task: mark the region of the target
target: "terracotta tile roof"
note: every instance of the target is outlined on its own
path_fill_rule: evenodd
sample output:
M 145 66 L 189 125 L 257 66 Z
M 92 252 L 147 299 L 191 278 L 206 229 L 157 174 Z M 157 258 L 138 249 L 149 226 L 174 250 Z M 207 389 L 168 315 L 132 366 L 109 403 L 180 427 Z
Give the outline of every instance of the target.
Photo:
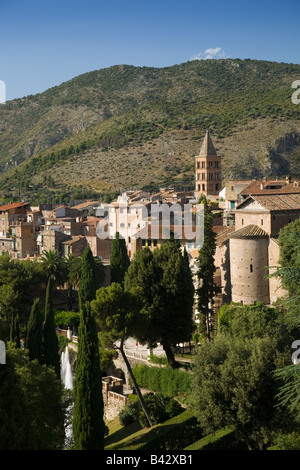
M 237 210 L 241 209 L 245 205 L 246 205 L 248 201 L 254 200 L 262 206 L 269 211 L 300 210 L 300 193 L 298 194 L 269 194 L 250 196 L 237 206 Z
M 11 203 L 1 206 L 0 207 L 0 211 L 3 212 L 20 207 L 27 206 L 30 204 L 28 203 L 21 203 L 15 202 L 17 203 Z
M 100 202 L 98 201 L 86 201 L 86 202 L 70 207 L 73 209 L 77 209 L 79 210 L 84 209 L 90 207 L 99 206 L 100 204 Z
M 288 182 L 285 180 L 267 180 L 265 181 L 257 180 L 252 182 L 239 193 L 242 195 L 246 195 L 246 196 L 250 195 L 271 194 L 286 194 L 293 193 L 295 194 L 300 193 L 300 182 L 295 181 L 293 182 Z
M 219 230 L 217 231 L 213 230 L 217 233 L 216 240 L 216 244 L 220 246 L 228 240 L 230 235 L 235 231 L 235 226 L 221 226 L 223 227 L 218 227 Z
M 268 195 L 264 195 L 256 196 L 255 198 L 257 202 L 265 207 L 269 210 L 295 210 L 300 209 L 300 191 L 299 194 L 286 194 Z
M 243 228 L 233 232 L 229 235 L 229 238 L 247 239 L 250 238 L 268 238 L 268 234 L 262 229 L 256 225 L 251 224 L 244 227 Z

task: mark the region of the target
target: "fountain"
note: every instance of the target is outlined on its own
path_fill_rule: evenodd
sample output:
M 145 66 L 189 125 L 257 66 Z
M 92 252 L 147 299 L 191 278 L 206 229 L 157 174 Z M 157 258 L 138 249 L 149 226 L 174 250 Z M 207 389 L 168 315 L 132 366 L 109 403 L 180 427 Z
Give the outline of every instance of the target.
M 61 358 L 61 378 L 65 388 L 71 390 L 73 390 L 73 377 L 71 369 L 71 366 L 69 358 L 69 350 L 67 346 L 63 352 L 62 351 Z

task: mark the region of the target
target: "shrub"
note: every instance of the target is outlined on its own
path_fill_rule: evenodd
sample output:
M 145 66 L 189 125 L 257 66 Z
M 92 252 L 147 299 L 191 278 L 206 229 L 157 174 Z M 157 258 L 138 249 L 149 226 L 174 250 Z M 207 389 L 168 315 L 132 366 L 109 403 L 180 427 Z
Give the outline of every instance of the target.
M 124 427 L 132 423 L 138 419 L 140 411 L 140 406 L 138 401 L 131 401 L 120 411 L 119 416 L 120 422 Z
M 157 424 L 165 422 L 165 421 L 174 417 L 183 412 L 183 409 L 179 403 L 171 397 L 160 394 L 149 393 L 144 396 L 145 403 L 148 409 L 153 424 Z M 148 422 L 142 410 L 140 412 L 139 420 L 140 424 L 144 427 L 148 427 Z

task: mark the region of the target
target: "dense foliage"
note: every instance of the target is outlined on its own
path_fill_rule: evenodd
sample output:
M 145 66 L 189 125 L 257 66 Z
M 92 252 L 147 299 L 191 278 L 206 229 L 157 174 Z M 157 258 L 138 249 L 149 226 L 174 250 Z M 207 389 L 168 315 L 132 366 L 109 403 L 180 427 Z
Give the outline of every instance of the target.
M 146 389 L 172 397 L 177 396 L 187 396 L 191 389 L 191 375 L 187 372 L 181 370 L 173 369 L 170 367 L 152 367 L 141 365 L 136 365 L 133 371 L 137 381 L 140 386 Z
M 211 342 L 204 343 L 198 348 L 193 369 L 192 390 L 192 407 L 205 433 L 213 432 L 225 426 L 234 426 L 236 435 L 241 440 L 247 443 L 249 449 L 263 449 L 272 443 L 275 435 L 281 430 L 286 432 L 295 428 L 295 416 L 284 406 L 279 408 L 277 396 L 282 383 L 275 378 L 275 371 L 290 363 L 291 355 L 291 331 L 286 328 L 283 315 L 280 310 L 259 304 L 254 306 L 233 305 L 226 309 L 226 322 L 221 322 L 221 328 L 217 337 Z
M 58 450 L 63 449 L 65 436 L 64 427 L 65 407 L 61 380 L 57 378 L 53 369 L 39 364 L 37 360 L 30 361 L 28 355 L 20 349 L 15 349 L 9 345 L 7 353 L 7 365 L 0 367 L 0 450 Z
M 138 332 L 137 336 L 141 342 L 153 346 L 158 342 L 162 344 L 171 367 L 177 367 L 172 348 L 178 343 L 190 340 L 192 331 L 194 327 L 193 322 L 194 287 L 191 273 L 186 254 L 181 252 L 176 240 L 165 240 L 160 249 L 155 249 L 153 254 L 148 247 L 138 251 L 125 276 L 125 290 L 138 289 L 142 300 L 140 312 L 144 319 L 144 326 L 142 331 Z

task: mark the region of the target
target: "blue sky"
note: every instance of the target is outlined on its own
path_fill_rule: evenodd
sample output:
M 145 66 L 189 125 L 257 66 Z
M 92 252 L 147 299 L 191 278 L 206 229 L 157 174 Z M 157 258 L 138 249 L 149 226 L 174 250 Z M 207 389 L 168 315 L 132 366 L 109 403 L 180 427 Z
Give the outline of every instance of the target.
M 236 58 L 247 58 L 300 64 L 300 0 L 271 1 L 265 0 L 247 2 L 231 0 L 226 1 L 216 0 L 209 2 L 189 0 L 182 1 L 174 0 L 105 0 L 50 0 L 0 0 L 0 80 L 5 82 L 7 100 L 41 92 L 83 73 L 119 64 L 142 66 L 164 67 L 196 59 L 227 57 Z

